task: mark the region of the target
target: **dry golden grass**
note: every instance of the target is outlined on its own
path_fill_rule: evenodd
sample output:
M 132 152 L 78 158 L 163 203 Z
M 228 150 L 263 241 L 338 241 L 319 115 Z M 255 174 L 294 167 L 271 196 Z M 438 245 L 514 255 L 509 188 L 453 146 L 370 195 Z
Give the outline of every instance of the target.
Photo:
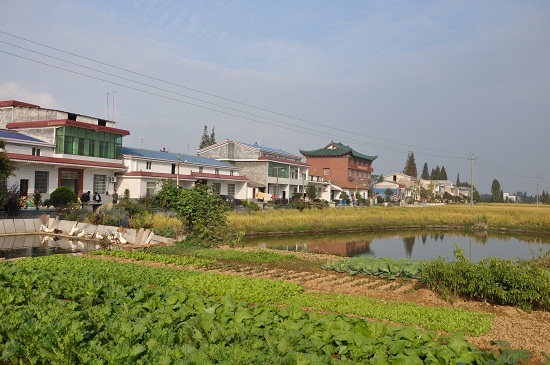
M 451 228 L 463 229 L 502 230 L 524 231 L 550 234 L 550 206 L 540 206 L 516 204 L 488 204 L 471 207 L 466 205 L 398 207 L 333 208 L 321 210 L 309 210 L 301 212 L 297 210 L 270 210 L 246 214 L 238 213 L 232 213 L 229 217 L 229 226 L 231 230 L 253 233 L 316 231 L 353 230 L 366 230 L 387 227 L 393 227 L 397 228 L 445 226 Z

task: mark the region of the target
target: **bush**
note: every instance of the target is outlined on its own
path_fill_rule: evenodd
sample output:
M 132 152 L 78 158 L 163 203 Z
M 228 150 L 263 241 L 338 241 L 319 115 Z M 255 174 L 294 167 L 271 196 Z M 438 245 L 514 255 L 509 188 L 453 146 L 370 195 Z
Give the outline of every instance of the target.
M 174 211 L 179 219 L 184 223 L 188 235 L 188 239 L 202 242 L 203 245 L 212 246 L 217 245 L 228 239 L 227 232 L 227 216 L 228 210 L 223 200 L 213 191 L 213 187 L 206 186 L 202 184 L 196 184 L 190 189 L 178 189 L 171 180 L 166 180 L 161 189 L 156 196 L 156 200 L 163 209 L 170 209 Z
M 5 211 L 13 212 L 15 211 L 19 211 L 21 207 L 21 200 L 19 188 L 19 184 L 13 184 L 9 189 L 5 188 L 0 190 L 0 210 Z
M 68 187 L 64 186 L 60 186 L 55 190 L 51 193 L 49 201 L 56 209 L 68 207 L 72 203 L 76 203 L 78 199 L 77 195 L 73 190 Z
M 550 272 L 540 267 L 510 260 L 504 260 L 497 258 L 488 258 L 474 264 L 464 256 L 464 252 L 455 246 L 455 252 L 456 262 L 446 262 L 442 259 L 427 262 L 423 268 L 422 279 L 431 289 L 449 297 L 456 296 L 461 296 L 476 300 L 486 301 L 493 304 L 516 306 L 528 310 L 535 309 L 550 310 Z

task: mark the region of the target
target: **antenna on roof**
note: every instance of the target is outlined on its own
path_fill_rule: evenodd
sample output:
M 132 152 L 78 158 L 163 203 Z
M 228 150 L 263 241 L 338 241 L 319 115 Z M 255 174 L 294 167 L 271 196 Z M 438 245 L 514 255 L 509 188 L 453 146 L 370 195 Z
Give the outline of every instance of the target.
M 107 107 L 108 117 L 107 119 L 109 122 L 110 118 L 110 113 L 109 100 L 109 96 L 112 94 L 108 93 L 107 94 Z

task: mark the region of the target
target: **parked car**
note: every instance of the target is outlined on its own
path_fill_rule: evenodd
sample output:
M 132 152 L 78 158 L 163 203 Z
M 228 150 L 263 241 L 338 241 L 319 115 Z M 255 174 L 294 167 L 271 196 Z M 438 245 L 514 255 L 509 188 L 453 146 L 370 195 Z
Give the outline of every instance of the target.
M 221 198 L 227 203 L 233 204 L 235 206 L 241 206 L 242 204 L 242 200 L 238 199 L 237 199 L 232 195 L 220 195 Z

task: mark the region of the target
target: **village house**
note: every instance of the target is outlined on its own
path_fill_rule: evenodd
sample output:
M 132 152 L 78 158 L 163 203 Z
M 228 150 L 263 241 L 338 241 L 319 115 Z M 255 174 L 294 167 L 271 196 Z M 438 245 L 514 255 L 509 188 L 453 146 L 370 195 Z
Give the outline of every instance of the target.
M 302 157 L 285 151 L 268 147 L 228 140 L 224 140 L 213 145 L 198 150 L 197 154 L 202 157 L 206 157 L 229 163 L 239 168 L 242 174 L 249 178 L 248 185 L 248 198 L 266 201 L 274 199 L 290 199 L 294 196 L 303 194 L 306 190 L 308 185 L 315 185 L 319 199 L 328 199 L 329 183 L 319 175 L 309 176 L 308 171 L 308 165 L 301 161 Z
M 231 195 L 239 199 L 246 199 L 248 178 L 241 175 L 238 167 L 214 159 L 168 152 L 164 150 L 158 151 L 127 147 L 122 148 L 123 163 L 128 169 L 115 177 L 115 185 L 119 193 L 127 189 L 132 197 L 153 196 L 160 188 L 163 180 L 172 179 L 180 188 L 189 188 L 197 183 L 212 186 L 219 195 Z
M 6 141 L 6 155 L 16 166 L 15 176 L 10 176 L 0 183 L 7 187 L 17 183 L 21 195 L 26 196 L 38 191 L 46 199 L 53 190 L 60 186 L 68 186 L 79 196 L 85 191 L 96 191 L 102 194 L 113 188 L 112 181 L 116 173 L 123 173 L 126 169 L 122 162 L 122 139 L 131 133 L 127 130 L 116 128 L 114 122 L 102 119 L 52 109 L 42 108 L 37 105 L 12 100 L 0 101 L 0 138 Z
M 378 156 L 369 156 L 358 152 L 351 148 L 340 143 L 331 142 L 324 147 L 314 150 L 300 150 L 301 154 L 306 157 L 306 163 L 310 166 L 309 171 L 311 175 L 323 177 L 324 181 L 330 181 L 331 185 L 329 200 L 334 201 L 339 200 L 343 190 L 351 197 L 354 196 L 358 198 L 368 198 L 372 186 L 371 173 L 373 172 L 372 163 Z

